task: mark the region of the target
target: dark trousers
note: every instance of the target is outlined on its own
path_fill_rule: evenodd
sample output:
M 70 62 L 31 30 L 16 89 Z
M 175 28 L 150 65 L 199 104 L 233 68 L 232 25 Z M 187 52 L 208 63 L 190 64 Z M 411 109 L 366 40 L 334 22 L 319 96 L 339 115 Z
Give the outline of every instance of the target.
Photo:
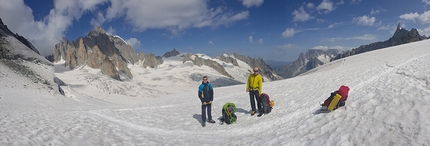
M 256 111 L 255 102 L 256 101 L 257 101 L 257 105 L 259 113 L 260 112 L 262 112 L 261 102 L 258 94 L 260 92 L 256 91 L 249 91 L 250 98 L 250 102 L 252 111 Z
M 212 120 L 211 109 L 211 104 L 205 104 L 207 105 L 202 105 L 202 122 L 206 122 L 206 112 L 207 110 L 208 121 Z

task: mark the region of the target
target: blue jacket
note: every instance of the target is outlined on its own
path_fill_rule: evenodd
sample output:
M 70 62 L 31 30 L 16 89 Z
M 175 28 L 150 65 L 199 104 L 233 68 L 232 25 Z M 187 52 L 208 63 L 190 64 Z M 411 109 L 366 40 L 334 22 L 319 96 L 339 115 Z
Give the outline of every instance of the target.
M 208 81 L 206 84 L 202 82 L 202 83 L 199 87 L 198 92 L 198 96 L 202 103 L 205 102 L 213 101 L 213 90 L 212 86 Z

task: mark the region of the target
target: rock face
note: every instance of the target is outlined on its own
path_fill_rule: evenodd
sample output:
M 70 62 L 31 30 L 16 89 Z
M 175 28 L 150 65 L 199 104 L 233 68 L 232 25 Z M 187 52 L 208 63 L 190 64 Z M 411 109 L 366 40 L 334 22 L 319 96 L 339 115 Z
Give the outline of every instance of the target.
M 63 59 L 65 61 L 65 65 L 71 69 L 84 66 L 88 66 L 96 69 L 100 69 L 102 73 L 107 75 L 114 79 L 120 80 L 122 76 L 132 79 L 132 75 L 129 68 L 128 69 L 127 64 L 139 65 L 145 68 L 155 68 L 164 63 L 163 58 L 167 58 L 177 56 L 181 53 L 174 49 L 170 52 L 166 52 L 162 57 L 156 56 L 150 53 L 145 54 L 141 53 L 136 53 L 133 48 L 129 45 L 120 37 L 106 34 L 102 28 L 97 27 L 91 31 L 84 37 L 79 38 L 71 42 L 66 39 L 62 40 L 54 46 L 52 60 L 57 62 Z M 271 80 L 283 79 L 273 71 L 261 58 L 255 59 L 235 54 L 235 58 L 224 55 L 217 57 L 217 59 L 227 63 L 231 63 L 235 66 L 239 66 L 237 59 L 240 59 L 253 67 L 259 67 L 261 71 L 260 74 L 265 77 Z M 187 54 L 182 56 L 183 62 L 189 61 L 198 66 L 202 66 L 204 65 L 212 68 L 223 75 L 234 80 L 232 76 L 225 70 L 223 66 L 216 61 L 199 57 L 198 55 Z M 251 72 L 252 68 L 248 70 Z
M 228 74 L 222 66 L 223 65 L 221 65 L 215 61 L 207 59 L 200 58 L 199 56 L 190 54 L 186 54 L 183 59 L 183 63 L 187 62 L 185 61 L 189 61 L 193 62 L 194 65 L 201 66 L 205 65 L 210 67 L 214 69 L 221 74 L 231 78 L 234 78 L 229 74 Z
M 64 58 L 65 62 L 65 66 L 67 66 L 71 69 L 81 66 L 85 66 L 86 65 L 90 67 L 102 70 L 102 73 L 107 75 L 115 79 L 120 80 L 119 73 L 121 73 L 125 76 L 131 79 L 133 77 L 128 67 L 127 68 L 127 63 L 131 63 L 133 64 L 139 60 L 139 55 L 135 53 L 132 47 L 128 45 L 119 37 L 106 34 L 104 30 L 100 27 L 96 27 L 95 30 L 90 31 L 86 37 L 82 38 L 78 38 L 75 42 L 70 42 L 65 39 L 61 40 L 58 44 L 56 44 L 53 51 L 54 53 L 54 62 L 57 62 Z
M 144 57 L 144 61 L 143 66 L 144 68 L 149 67 L 154 68 L 158 66 L 163 63 L 163 62 L 162 58 L 151 53 L 147 54 L 144 54 L 143 59 Z
M 391 38 L 386 41 L 382 42 L 377 42 L 366 45 L 363 45 L 359 47 L 343 53 L 336 56 L 332 61 L 335 60 L 354 55 L 383 48 L 399 45 L 408 43 L 427 39 L 428 38 L 424 36 L 420 36 L 418 32 L 415 28 L 413 28 L 409 31 L 400 27 L 400 23 L 399 23 L 395 33 L 394 34 Z
M 151 54 L 136 53 L 134 49 L 124 41 L 121 37 L 107 34 L 102 28 L 98 27 L 88 33 L 85 37 L 79 38 L 72 42 L 65 39 L 62 40 L 54 46 L 53 52 L 53 62 L 57 62 L 62 59 L 66 61 L 65 65 L 71 69 L 82 66 L 88 66 L 97 69 L 101 69 L 102 73 L 107 75 L 115 79 L 120 80 L 120 75 L 123 75 L 128 78 L 132 79 L 133 77 L 127 64 L 136 64 L 140 63 L 144 68 L 149 67 L 153 68 L 158 66 L 163 63 L 162 58 Z M 171 54 L 176 54 L 176 49 Z
M 219 57 L 217 57 L 218 59 L 227 63 L 231 63 L 235 66 L 239 66 L 237 60 L 233 58 L 228 56 L 225 54 Z
M 10 75 L 8 78 L 8 74 L 22 78 L 27 78 L 21 83 L 25 86 L 32 84 L 40 84 L 42 88 L 50 92 L 55 91 L 54 93 L 59 93 L 64 95 L 64 92 L 54 79 L 53 70 L 53 64 L 49 61 L 40 55 L 37 49 L 28 41 L 23 37 L 16 34 L 9 30 L 6 25 L 5 26 L 0 18 L 0 64 L 6 67 L 1 71 L 5 71 L 0 75 L 0 83 L 6 76 L 10 81 Z
M 180 52 L 179 52 L 175 49 L 171 50 L 173 51 L 167 52 L 161 57 L 167 57 L 165 58 L 176 56 L 180 54 Z
M 258 67 L 260 71 L 259 74 L 268 78 L 271 80 L 278 80 L 283 79 L 281 76 L 277 75 L 273 69 L 268 65 L 265 62 L 262 58 L 259 58 L 257 59 L 246 56 L 240 55 L 236 53 L 233 53 L 233 56 L 237 59 L 242 61 L 248 64 L 251 68 L 252 69 L 248 71 L 251 73 L 251 71 L 254 67 Z
M 330 61 L 330 59 L 339 54 L 339 51 L 334 49 L 330 49 L 326 51 L 322 50 L 309 50 L 305 53 L 300 53 L 299 58 L 291 63 L 286 65 L 287 66 L 280 67 L 275 69 L 276 73 L 285 78 L 289 78 L 294 77 L 300 74 L 317 67 L 326 63 Z

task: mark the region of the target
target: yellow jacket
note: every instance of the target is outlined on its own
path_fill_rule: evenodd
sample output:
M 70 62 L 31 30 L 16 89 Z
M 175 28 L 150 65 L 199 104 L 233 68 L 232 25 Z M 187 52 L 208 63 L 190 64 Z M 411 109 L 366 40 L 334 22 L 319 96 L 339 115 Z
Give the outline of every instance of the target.
M 262 81 L 263 81 L 261 76 L 259 75 L 261 74 L 253 75 L 255 74 L 251 74 L 248 79 L 247 86 L 246 84 L 246 89 L 247 91 L 258 90 L 260 96 L 261 93 L 262 95 Z

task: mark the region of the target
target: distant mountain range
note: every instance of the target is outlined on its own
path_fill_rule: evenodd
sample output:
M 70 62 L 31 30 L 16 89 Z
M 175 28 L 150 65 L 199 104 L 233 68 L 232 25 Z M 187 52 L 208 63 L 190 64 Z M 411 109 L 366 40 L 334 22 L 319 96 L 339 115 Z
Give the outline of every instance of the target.
M 346 57 L 366 52 L 384 48 L 423 40 L 428 39 L 426 36 L 421 36 L 415 28 L 413 28 L 409 31 L 400 27 L 399 23 L 396 31 L 392 37 L 386 41 L 382 42 L 377 42 L 366 45 L 361 46 L 352 50 L 343 52 L 339 52 L 339 50 L 329 50 L 325 51 L 319 50 L 310 50 L 303 54 L 302 52 L 299 56 L 299 58 L 291 63 L 284 66 L 274 68 L 275 72 L 284 78 L 291 78 L 317 67 L 329 62 Z
M 332 61 L 354 55 L 366 52 L 375 50 L 389 47 L 404 44 L 423 40 L 428 39 L 426 36 L 421 36 L 418 31 L 414 28 L 413 28 L 409 31 L 400 27 L 400 23 L 399 23 L 395 32 L 393 36 L 387 40 L 383 42 L 377 42 L 366 45 L 363 45 L 350 51 L 347 51 L 338 55 L 334 58 L 333 57 Z
M 392 37 L 386 41 L 373 43 L 368 45 L 364 45 L 346 52 L 341 52 L 338 50 L 310 50 L 299 55 L 298 59 L 290 63 L 282 62 L 286 64 L 272 61 L 268 61 L 272 66 L 268 65 L 262 58 L 254 58 L 233 53 L 229 55 L 225 54 L 213 58 L 203 54 L 191 54 L 179 52 L 175 49 L 166 53 L 162 56 L 156 56 L 150 53 L 138 53 L 119 36 L 107 34 L 101 27 L 97 27 L 85 36 L 72 41 L 65 39 L 62 40 L 54 46 L 53 55 L 46 58 L 53 62 L 64 61 L 64 65 L 71 69 L 81 68 L 87 66 L 96 69 L 100 69 L 100 72 L 116 80 L 133 80 L 133 74 L 128 66 L 133 65 L 148 68 L 156 69 L 166 61 L 176 61 L 181 64 L 192 64 L 195 68 L 208 67 L 217 73 L 212 75 L 217 76 L 218 86 L 224 86 L 245 83 L 248 75 L 252 73 L 253 67 L 258 67 L 265 81 L 271 81 L 294 77 L 319 66 L 334 60 L 365 52 L 402 44 L 428 39 L 427 37 L 419 35 L 418 31 L 414 28 L 410 31 L 400 28 L 400 23 L 396 31 Z M 2 23 L 0 18 L 0 27 L 3 36 L 11 36 L 20 42 L 38 55 L 40 55 L 37 49 L 27 40 L 23 37 L 13 33 Z M 6 49 L 0 49 L 0 58 L 16 59 L 21 55 L 11 53 Z M 187 77 L 198 81 L 198 77 L 194 74 Z M 9 40 L 3 40 L 0 43 L 5 44 Z
M 151 54 L 136 53 L 133 48 L 118 36 L 106 34 L 102 28 L 97 27 L 86 36 L 75 41 L 71 42 L 65 39 L 56 45 L 54 51 L 54 63 L 64 58 L 66 65 L 72 69 L 76 67 L 87 65 L 94 68 L 100 68 L 102 72 L 110 76 L 115 79 L 120 79 L 119 75 L 123 74 L 129 78 L 133 78 L 130 72 L 126 67 L 126 63 L 134 64 L 138 64 L 145 68 L 147 67 L 154 68 L 164 63 L 162 59 L 182 54 L 175 49 L 165 53 L 162 57 Z M 210 59 L 200 58 L 195 54 L 187 54 L 183 55 L 183 62 L 190 61 L 195 65 L 200 66 L 209 66 L 225 77 L 235 80 L 233 76 L 223 68 L 222 63 L 228 63 L 238 67 L 237 61 L 239 60 L 246 63 L 250 73 L 253 67 L 259 67 L 261 71 L 260 74 L 269 80 L 276 80 L 294 77 L 300 74 L 329 62 L 341 58 L 356 54 L 383 48 L 421 40 L 428 39 L 424 36 L 420 36 L 416 28 L 410 31 L 400 28 L 400 23 L 395 33 L 390 39 L 384 42 L 378 42 L 367 45 L 363 45 L 350 51 L 342 52 L 334 49 L 326 50 L 309 50 L 305 53 L 301 53 L 296 61 L 288 63 L 280 64 L 279 62 L 269 61 L 273 66 L 268 65 L 262 58 L 257 59 L 235 53 L 231 55 L 224 55 Z M 214 61 L 215 58 L 220 61 Z
M 259 67 L 261 75 L 268 81 L 278 80 L 283 78 L 276 74 L 269 65 L 267 65 L 263 59 L 259 58 L 257 59 L 241 55 L 234 53 L 231 55 L 224 54 L 214 58 L 209 57 L 203 54 L 187 54 L 181 53 L 174 49 L 170 52 L 166 52 L 163 56 L 156 56 L 150 53 L 136 53 L 134 49 L 118 36 L 107 34 L 101 27 L 97 27 L 85 36 L 72 41 L 64 39 L 54 46 L 53 62 L 65 61 L 65 65 L 71 69 L 87 66 L 97 69 L 100 69 L 102 73 L 107 75 L 115 79 L 120 80 L 122 75 L 128 79 L 132 79 L 133 76 L 126 64 L 139 65 L 144 68 L 152 68 L 157 69 L 158 66 L 162 65 L 165 59 L 178 56 L 182 58 L 182 63 L 191 62 L 197 67 L 207 66 L 213 69 L 223 76 L 241 83 L 245 83 L 246 81 L 242 79 L 236 79 L 233 74 L 238 74 L 235 72 L 229 72 L 224 68 L 225 64 L 231 64 L 237 68 L 247 68 L 248 71 L 244 73 L 249 75 L 254 67 Z M 239 61 L 246 63 L 244 64 L 238 64 Z

